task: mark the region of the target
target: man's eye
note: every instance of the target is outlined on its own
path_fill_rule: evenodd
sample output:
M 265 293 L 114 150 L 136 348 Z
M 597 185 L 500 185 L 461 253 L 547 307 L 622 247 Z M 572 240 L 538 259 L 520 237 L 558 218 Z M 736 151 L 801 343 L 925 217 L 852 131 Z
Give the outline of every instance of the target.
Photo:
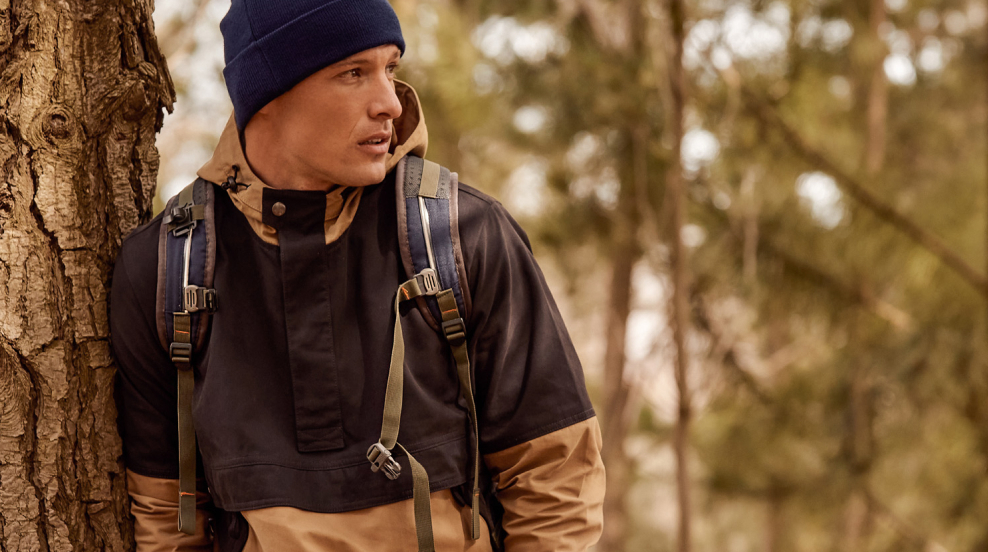
M 388 70 L 389 74 L 396 74 L 399 69 L 399 65 L 397 64 L 392 64 L 388 66 Z
M 360 76 L 360 70 L 358 67 L 357 69 L 353 69 L 346 71 L 343 75 L 343 76 L 356 78 Z

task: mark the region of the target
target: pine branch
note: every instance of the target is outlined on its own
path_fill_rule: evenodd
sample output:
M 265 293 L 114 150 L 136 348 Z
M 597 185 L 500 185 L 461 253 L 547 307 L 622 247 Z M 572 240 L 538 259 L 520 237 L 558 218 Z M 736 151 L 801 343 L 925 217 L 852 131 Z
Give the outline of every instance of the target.
M 781 117 L 773 106 L 758 97 L 742 83 L 741 88 L 745 100 L 763 123 L 776 127 L 784 136 L 793 149 L 809 162 L 834 177 L 838 185 L 848 194 L 880 218 L 904 233 L 952 269 L 982 294 L 988 296 L 988 278 L 981 274 L 940 238 L 877 197 L 871 192 L 856 178 L 832 161 L 823 153 L 812 146 L 787 122 Z

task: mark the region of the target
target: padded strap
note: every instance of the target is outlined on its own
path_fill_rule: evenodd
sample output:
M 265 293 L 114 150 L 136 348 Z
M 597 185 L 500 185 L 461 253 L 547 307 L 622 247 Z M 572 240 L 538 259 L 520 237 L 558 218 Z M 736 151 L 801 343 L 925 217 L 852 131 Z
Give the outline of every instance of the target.
M 204 281 L 203 271 L 207 261 L 201 257 L 208 255 L 208 240 L 204 226 L 199 224 L 205 218 L 208 193 L 205 182 L 198 181 L 182 189 L 174 203 L 166 231 L 166 297 L 171 299 L 166 306 L 166 327 L 170 329 L 169 357 L 177 368 L 177 415 L 179 475 L 179 497 L 178 530 L 191 535 L 196 533 L 196 439 L 192 416 L 192 405 L 194 390 L 193 354 L 196 331 L 201 328 L 201 314 L 191 314 L 192 311 L 204 310 L 208 312 L 209 308 L 200 309 L 198 303 L 192 308 L 185 296 L 191 291 L 191 298 L 199 298 L 197 292 L 201 290 L 205 307 L 207 293 L 212 291 L 190 283 Z M 215 307 L 213 292 L 211 305 Z

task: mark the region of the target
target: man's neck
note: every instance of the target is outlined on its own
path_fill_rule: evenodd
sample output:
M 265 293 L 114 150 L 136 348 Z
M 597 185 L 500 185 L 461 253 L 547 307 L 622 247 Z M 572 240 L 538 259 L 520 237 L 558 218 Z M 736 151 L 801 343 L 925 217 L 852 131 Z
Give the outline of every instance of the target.
M 243 134 L 244 155 L 253 173 L 265 184 L 273 188 L 306 191 L 318 191 L 327 192 L 337 185 L 306 170 L 302 163 L 291 157 L 285 149 L 278 146 L 278 140 L 263 128 L 255 125 L 248 125 Z

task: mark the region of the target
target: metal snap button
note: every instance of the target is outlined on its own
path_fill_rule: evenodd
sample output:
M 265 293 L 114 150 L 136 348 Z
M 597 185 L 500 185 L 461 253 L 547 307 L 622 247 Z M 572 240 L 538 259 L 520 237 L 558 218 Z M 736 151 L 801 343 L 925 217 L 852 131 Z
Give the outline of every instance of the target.
M 272 213 L 276 216 L 281 216 L 285 214 L 286 210 L 286 206 L 281 202 L 277 202 L 272 205 Z

